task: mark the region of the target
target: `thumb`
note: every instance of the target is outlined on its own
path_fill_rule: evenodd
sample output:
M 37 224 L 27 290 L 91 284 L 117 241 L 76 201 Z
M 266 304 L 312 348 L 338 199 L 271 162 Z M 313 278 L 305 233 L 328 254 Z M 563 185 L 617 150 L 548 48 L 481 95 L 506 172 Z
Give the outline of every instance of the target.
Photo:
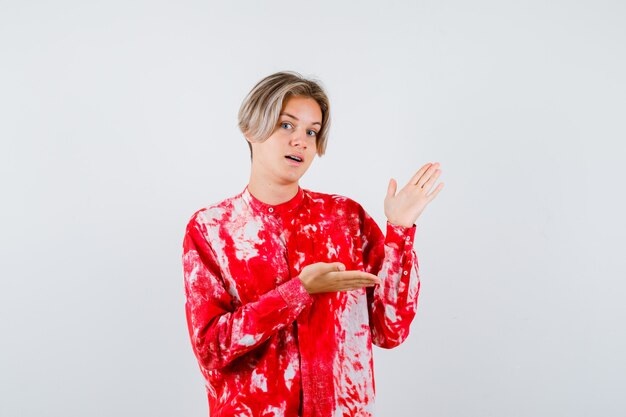
M 395 180 L 396 179 L 391 178 L 388 185 L 387 194 L 387 198 L 394 197 L 397 189 L 397 184 Z
M 340 262 L 332 262 L 334 263 L 329 263 L 327 264 L 328 268 L 328 272 L 343 271 L 346 269 L 344 264 Z

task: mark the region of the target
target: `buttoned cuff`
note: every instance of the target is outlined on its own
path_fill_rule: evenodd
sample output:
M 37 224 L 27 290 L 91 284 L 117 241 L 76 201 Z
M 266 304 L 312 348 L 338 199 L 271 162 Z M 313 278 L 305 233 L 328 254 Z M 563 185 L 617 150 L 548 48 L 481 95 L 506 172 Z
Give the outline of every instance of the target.
M 313 299 L 304 287 L 299 277 L 295 277 L 278 286 L 277 289 L 280 294 L 288 305 L 292 308 L 303 308 L 313 303 Z
M 386 245 L 402 250 L 409 250 L 413 248 L 414 237 L 416 230 L 416 225 L 414 224 L 410 227 L 395 225 L 387 221 L 387 228 L 385 238 L 385 245 Z

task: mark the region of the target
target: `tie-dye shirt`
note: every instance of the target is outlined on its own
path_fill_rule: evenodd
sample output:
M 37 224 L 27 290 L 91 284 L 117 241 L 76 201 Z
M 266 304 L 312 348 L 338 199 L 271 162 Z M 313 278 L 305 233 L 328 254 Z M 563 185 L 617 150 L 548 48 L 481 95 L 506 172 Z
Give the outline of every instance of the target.
M 386 236 L 358 203 L 345 197 L 314 192 L 300 188 L 293 199 L 278 205 L 268 205 L 255 198 L 247 189 L 238 195 L 197 211 L 188 222 L 183 244 L 183 266 L 186 300 L 186 316 L 193 349 L 205 379 L 211 416 L 320 416 L 372 416 L 375 391 L 372 354 L 372 344 L 385 348 L 395 347 L 405 340 L 416 311 L 419 290 L 418 261 L 412 245 L 415 229 L 386 223 Z M 342 262 L 348 270 L 361 270 L 379 275 L 382 285 L 343 292 L 308 294 L 298 276 L 304 266 L 318 262 Z

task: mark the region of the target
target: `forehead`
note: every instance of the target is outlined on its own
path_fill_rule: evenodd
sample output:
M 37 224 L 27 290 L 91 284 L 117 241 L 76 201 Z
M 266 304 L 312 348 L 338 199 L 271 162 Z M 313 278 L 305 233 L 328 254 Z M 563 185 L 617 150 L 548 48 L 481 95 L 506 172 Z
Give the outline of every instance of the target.
M 285 98 L 281 111 L 281 115 L 287 113 L 301 121 L 312 123 L 321 123 L 322 119 L 322 114 L 321 109 L 316 100 L 310 97 L 302 96 L 290 96 Z

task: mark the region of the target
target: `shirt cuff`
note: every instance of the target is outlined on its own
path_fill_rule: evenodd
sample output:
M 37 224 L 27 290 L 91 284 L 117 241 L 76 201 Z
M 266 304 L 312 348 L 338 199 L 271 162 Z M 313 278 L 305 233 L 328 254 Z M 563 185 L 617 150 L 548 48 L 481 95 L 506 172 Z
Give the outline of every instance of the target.
M 413 246 L 414 238 L 416 230 L 416 225 L 414 224 L 410 227 L 395 225 L 387 221 L 387 229 L 385 237 L 385 245 L 386 245 L 402 250 L 407 249 L 411 249 Z
M 277 289 L 280 294 L 288 305 L 292 308 L 303 308 L 313 303 L 313 299 L 304 287 L 299 277 L 295 277 L 278 286 Z

